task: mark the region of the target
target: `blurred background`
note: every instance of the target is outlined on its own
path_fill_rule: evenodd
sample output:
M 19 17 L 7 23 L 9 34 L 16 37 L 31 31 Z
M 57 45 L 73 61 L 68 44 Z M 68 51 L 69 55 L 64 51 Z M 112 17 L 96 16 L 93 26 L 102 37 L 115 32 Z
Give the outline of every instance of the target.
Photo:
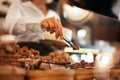
M 51 8 L 57 11 L 57 12 L 60 16 L 61 17 L 61 21 L 64 27 L 66 27 L 72 30 L 73 34 L 72 37 L 72 41 L 76 43 L 82 48 L 87 48 L 98 49 L 102 52 L 105 52 L 110 54 L 114 54 L 114 53 L 119 51 L 120 49 L 120 22 L 114 14 L 108 15 L 111 13 L 106 13 L 105 15 L 101 15 L 105 13 L 106 12 L 101 13 L 102 11 L 97 13 L 97 12 L 93 10 L 94 11 L 87 10 L 82 8 L 84 8 L 83 6 L 81 9 L 79 5 L 79 7 L 75 6 L 71 6 L 69 5 L 67 0 L 56 0 L 52 3 L 51 4 L 53 5 L 50 5 Z M 8 35 L 9 34 L 2 29 L 4 22 L 3 24 L 8 9 L 12 2 L 16 2 L 27 1 L 25 0 L 0 0 L 0 37 L 6 35 Z M 99 10 L 101 8 L 96 8 L 96 10 Z M 103 5 L 104 8 L 107 8 L 105 7 L 107 6 Z M 83 55 L 83 59 L 84 57 L 86 55 Z M 93 59 L 94 58 L 90 59 L 93 60 Z M 73 56 L 75 56 L 74 54 Z M 91 55 L 90 56 L 91 58 Z

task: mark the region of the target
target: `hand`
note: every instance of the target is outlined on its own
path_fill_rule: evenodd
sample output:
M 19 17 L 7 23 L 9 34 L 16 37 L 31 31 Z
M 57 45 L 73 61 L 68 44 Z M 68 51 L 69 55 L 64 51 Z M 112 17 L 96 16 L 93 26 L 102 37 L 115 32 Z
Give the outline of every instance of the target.
M 56 39 L 60 37 L 61 40 L 63 37 L 62 25 L 60 21 L 61 20 L 59 20 L 54 17 L 49 17 L 51 18 L 44 19 L 41 23 L 41 27 L 46 29 L 46 30 L 50 32 L 50 34 L 54 33 L 55 31 L 55 35 Z

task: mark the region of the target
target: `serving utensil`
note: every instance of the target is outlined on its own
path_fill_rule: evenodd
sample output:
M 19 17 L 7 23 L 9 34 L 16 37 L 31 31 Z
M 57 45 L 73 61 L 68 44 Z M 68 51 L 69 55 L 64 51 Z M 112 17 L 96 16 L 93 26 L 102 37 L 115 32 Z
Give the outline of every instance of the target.
M 71 41 L 65 36 L 63 36 L 63 40 L 67 42 L 74 50 L 79 50 L 80 48 L 78 44 L 74 43 Z

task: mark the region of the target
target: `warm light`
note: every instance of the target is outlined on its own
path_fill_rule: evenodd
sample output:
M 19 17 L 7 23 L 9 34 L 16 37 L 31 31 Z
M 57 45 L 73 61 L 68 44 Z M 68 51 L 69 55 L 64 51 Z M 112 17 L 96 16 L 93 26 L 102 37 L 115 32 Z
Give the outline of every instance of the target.
M 87 34 L 87 31 L 85 29 L 82 29 L 78 30 L 77 34 L 78 38 L 85 38 Z
M 96 58 L 96 66 L 99 68 L 109 68 L 112 64 L 112 56 L 110 54 L 106 53 L 107 54 L 99 54 Z
M 98 78 L 98 72 L 99 74 L 100 72 L 99 76 L 102 78 L 100 79 L 106 79 L 110 77 L 109 73 L 110 75 L 110 69 L 111 65 L 110 67 L 111 63 L 111 55 L 108 54 L 110 53 L 102 53 L 98 55 L 97 55 L 96 60 L 96 64 L 95 68 L 96 66 L 94 73 L 95 78 Z
M 86 54 L 82 54 L 81 56 L 81 60 L 83 60 L 87 61 L 87 57 Z
M 94 57 L 93 53 L 88 53 L 87 56 L 87 62 L 94 62 Z
M 74 54 L 71 55 L 72 60 L 76 62 L 80 62 L 80 59 L 78 55 Z
M 108 57 L 104 56 L 103 58 L 102 56 L 101 63 L 105 65 L 109 64 L 109 60 L 110 61 Z

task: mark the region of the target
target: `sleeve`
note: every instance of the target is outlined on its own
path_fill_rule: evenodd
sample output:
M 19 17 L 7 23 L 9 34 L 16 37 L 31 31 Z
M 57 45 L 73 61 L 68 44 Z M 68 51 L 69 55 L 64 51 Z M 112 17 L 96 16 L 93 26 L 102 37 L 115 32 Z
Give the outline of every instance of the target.
M 8 32 L 11 34 L 16 34 L 14 35 L 19 34 L 31 31 L 35 31 L 35 30 L 43 32 L 41 31 L 43 31 L 41 28 L 42 27 L 38 27 L 40 28 L 33 30 L 35 29 L 33 28 L 34 26 L 33 25 L 41 26 L 40 25 L 40 21 L 44 20 L 42 19 L 44 18 L 38 18 L 24 17 L 22 14 L 21 8 L 20 4 L 17 4 L 13 3 L 10 7 L 7 13 L 4 23 L 3 28 Z

